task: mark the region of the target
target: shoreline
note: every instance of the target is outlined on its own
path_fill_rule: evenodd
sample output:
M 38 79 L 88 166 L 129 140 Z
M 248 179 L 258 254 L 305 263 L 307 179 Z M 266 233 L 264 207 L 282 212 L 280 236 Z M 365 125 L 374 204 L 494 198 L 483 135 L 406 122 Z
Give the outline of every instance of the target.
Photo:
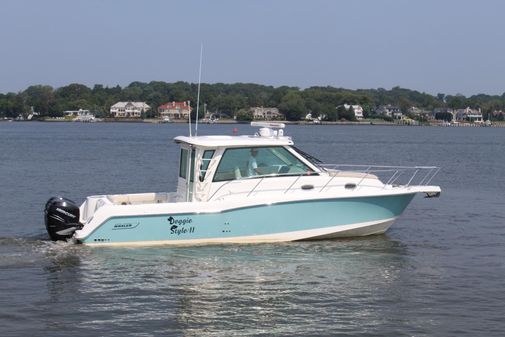
M 413 124 L 410 123 L 394 122 L 372 119 L 374 120 L 350 121 L 324 121 L 319 123 L 315 123 L 308 121 L 281 121 L 277 120 L 271 121 L 262 121 L 265 122 L 274 122 L 283 123 L 287 125 L 321 126 L 322 125 L 346 125 L 363 126 L 367 125 L 376 126 L 413 126 L 424 127 L 428 126 L 437 127 L 446 127 L 450 128 L 459 127 L 494 127 L 505 128 L 505 122 L 503 121 L 493 122 L 491 125 L 471 123 L 463 123 L 445 124 L 442 122 L 432 122 Z M 92 122 L 80 122 L 68 119 L 50 118 L 43 119 L 25 120 L 0 119 L 0 122 L 28 122 L 67 123 L 71 122 L 82 123 L 139 123 L 162 124 L 187 124 L 187 120 L 175 120 L 168 122 L 158 119 L 119 119 L 113 118 L 99 119 Z M 230 119 L 216 121 L 212 123 L 200 121 L 199 124 L 250 124 L 251 121 L 238 121 Z

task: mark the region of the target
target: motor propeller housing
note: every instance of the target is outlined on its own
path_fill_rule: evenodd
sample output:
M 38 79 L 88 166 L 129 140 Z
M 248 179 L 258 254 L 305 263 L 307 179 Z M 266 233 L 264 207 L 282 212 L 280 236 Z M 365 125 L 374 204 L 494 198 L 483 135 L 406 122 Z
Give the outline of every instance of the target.
M 82 228 L 82 225 L 79 221 L 80 214 L 79 207 L 71 200 L 61 197 L 52 197 L 47 202 L 45 208 L 45 225 L 51 240 L 55 241 L 68 239 L 72 237 L 75 230 Z

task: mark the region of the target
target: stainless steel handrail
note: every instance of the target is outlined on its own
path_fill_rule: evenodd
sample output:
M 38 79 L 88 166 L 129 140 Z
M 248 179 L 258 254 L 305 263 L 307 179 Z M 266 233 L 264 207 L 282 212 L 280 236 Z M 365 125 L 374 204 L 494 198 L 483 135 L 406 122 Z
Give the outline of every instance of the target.
M 406 187 L 410 186 L 418 174 L 422 177 L 417 180 L 417 185 L 422 186 L 428 185 L 441 169 L 439 167 L 431 166 L 394 166 L 372 165 L 333 164 L 321 164 L 322 172 L 330 173 L 347 172 L 362 173 L 364 174 L 356 185 L 357 187 L 361 187 L 365 179 L 369 178 L 376 174 L 391 173 L 391 175 L 383 187 L 391 186 L 401 178 L 407 171 L 413 172 L 402 180 L 409 180 L 403 184 L 398 183 L 397 185 Z M 274 190 L 285 194 L 289 192 L 302 176 L 311 176 L 305 173 L 295 174 L 284 173 L 286 174 L 270 174 L 261 176 L 247 177 L 240 179 L 227 181 L 216 190 L 208 200 L 212 200 L 223 187 L 235 182 L 253 179 L 259 179 L 257 183 L 248 191 L 239 193 L 247 194 L 247 198 L 256 191 L 258 187 L 266 178 L 283 177 L 297 177 L 291 182 L 287 188 L 279 188 Z M 328 188 L 339 186 L 343 184 L 329 185 L 337 175 L 335 174 L 330 174 L 329 179 L 325 182 L 319 190 L 319 193 Z M 340 170 L 336 168 L 348 168 L 344 170 Z M 383 178 L 387 180 L 387 175 Z M 261 192 L 266 192 L 266 190 L 261 190 Z M 427 172 L 421 174 L 424 170 Z

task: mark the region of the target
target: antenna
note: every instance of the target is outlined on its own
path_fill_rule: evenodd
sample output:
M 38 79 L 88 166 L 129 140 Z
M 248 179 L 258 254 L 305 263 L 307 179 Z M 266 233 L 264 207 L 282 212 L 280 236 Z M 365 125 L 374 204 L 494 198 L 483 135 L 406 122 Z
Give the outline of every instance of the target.
M 200 57 L 199 73 L 198 82 L 197 101 L 196 115 L 195 128 L 195 136 L 197 136 L 198 130 L 199 109 L 200 94 L 201 76 L 202 65 L 203 47 L 203 43 L 201 44 Z
M 189 121 L 188 119 L 189 131 L 189 137 L 192 137 L 191 120 L 191 107 L 190 103 L 191 103 L 188 99 L 189 112 L 188 117 Z

